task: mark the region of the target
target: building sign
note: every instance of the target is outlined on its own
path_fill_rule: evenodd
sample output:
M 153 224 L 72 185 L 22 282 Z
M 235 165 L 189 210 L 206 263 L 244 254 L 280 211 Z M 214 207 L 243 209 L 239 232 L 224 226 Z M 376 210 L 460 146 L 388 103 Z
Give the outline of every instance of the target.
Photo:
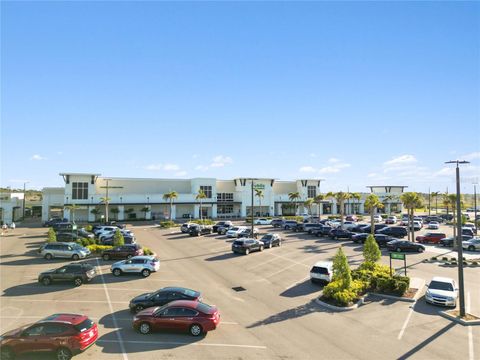
M 394 252 L 390 253 L 391 258 L 394 259 L 401 260 L 405 260 L 405 254 L 401 253 Z
M 261 190 L 265 190 L 265 185 L 263 184 L 254 184 L 253 187 L 254 189 Z

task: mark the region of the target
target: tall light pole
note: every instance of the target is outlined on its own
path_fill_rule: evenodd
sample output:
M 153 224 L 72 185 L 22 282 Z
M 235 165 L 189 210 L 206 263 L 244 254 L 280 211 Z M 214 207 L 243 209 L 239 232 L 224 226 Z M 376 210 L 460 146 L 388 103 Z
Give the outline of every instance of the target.
M 474 185 L 474 222 L 475 234 L 477 234 L 477 204 L 476 197 L 477 199 L 476 191 L 476 187 L 477 183 L 476 182 L 472 185 Z
M 444 162 L 447 164 L 456 164 L 456 188 L 457 228 L 457 238 L 458 264 L 458 274 L 460 306 L 460 317 L 465 317 L 465 297 L 463 269 L 463 259 L 462 236 L 462 214 L 461 210 L 460 189 L 460 179 L 459 164 L 468 164 L 468 161 L 462 161 L 457 160 L 453 161 Z
M 28 183 L 28 181 L 27 181 L 23 183 L 23 202 L 22 217 L 22 221 L 25 221 L 25 213 L 26 197 L 26 183 Z

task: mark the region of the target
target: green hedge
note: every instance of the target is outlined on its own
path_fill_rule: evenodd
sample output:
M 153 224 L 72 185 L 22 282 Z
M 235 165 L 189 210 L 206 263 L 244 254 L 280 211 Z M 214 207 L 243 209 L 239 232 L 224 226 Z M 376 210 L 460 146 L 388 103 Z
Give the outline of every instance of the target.
M 177 224 L 173 221 L 167 220 L 169 221 L 163 221 L 159 223 L 161 228 L 169 228 L 177 226 L 179 226 L 179 224 Z
M 367 287 L 367 283 L 363 281 L 359 280 L 353 280 L 349 288 L 345 289 L 342 289 L 342 281 L 333 281 L 323 288 L 323 298 L 332 300 L 336 303 L 341 306 L 348 306 L 352 303 L 357 301 L 364 293 Z
M 408 290 L 410 283 L 410 278 L 396 275 L 392 277 L 390 275 L 390 270 L 388 266 L 375 263 L 374 264 L 368 263 L 362 263 L 358 269 L 352 271 L 352 279 L 362 281 L 366 287 L 366 291 L 371 291 L 396 295 L 401 296 Z
M 201 219 L 203 220 L 198 219 L 196 220 L 192 220 L 191 222 L 196 224 L 203 225 L 212 225 L 216 223 L 213 220 L 209 219 Z
M 96 240 L 93 238 L 82 238 L 78 240 L 75 242 L 85 247 L 87 247 L 89 245 L 94 245 L 96 244 Z
M 148 248 L 147 247 L 143 247 L 143 251 L 144 255 L 152 255 L 154 254 L 153 251 L 152 251 Z
M 98 254 L 102 253 L 104 250 L 108 250 L 113 248 L 113 246 L 105 245 L 87 245 L 89 246 L 85 246 L 92 252 L 90 253 Z

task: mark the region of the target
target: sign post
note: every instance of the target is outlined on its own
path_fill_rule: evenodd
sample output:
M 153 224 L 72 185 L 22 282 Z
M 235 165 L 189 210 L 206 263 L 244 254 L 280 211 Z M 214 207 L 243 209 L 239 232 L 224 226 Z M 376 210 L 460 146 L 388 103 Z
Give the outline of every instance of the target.
M 391 252 L 390 255 L 390 272 L 391 276 L 393 276 L 392 271 L 392 259 L 403 260 L 404 262 L 404 270 L 405 276 L 407 276 L 406 263 L 406 254 L 398 252 Z

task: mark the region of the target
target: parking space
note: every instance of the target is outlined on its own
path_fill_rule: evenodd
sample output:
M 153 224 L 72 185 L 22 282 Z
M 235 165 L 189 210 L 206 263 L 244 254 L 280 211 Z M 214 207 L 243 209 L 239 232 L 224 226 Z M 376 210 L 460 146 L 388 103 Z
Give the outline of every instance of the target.
M 161 358 L 238 359 L 240 354 L 242 359 L 316 359 L 320 353 L 324 358 L 339 359 L 373 359 L 388 358 L 451 359 L 473 359 L 480 350 L 474 344 L 480 340 L 479 329 L 455 325 L 436 314 L 441 309 L 425 304 L 422 298 L 415 304 L 384 300 L 369 296 L 365 305 L 354 311 L 342 313 L 334 313 L 318 306 L 313 300 L 321 294 L 321 286 L 309 283 L 309 270 L 317 260 L 331 260 L 337 248 L 342 245 L 352 266 L 362 261 L 362 245 L 349 242 L 313 237 L 306 234 L 273 229 L 269 226 L 258 226 L 261 232 L 278 232 L 284 240 L 282 246 L 253 253 L 247 256 L 234 254 L 230 251 L 232 240 L 224 236 L 210 235 L 198 237 L 191 237 L 176 230 L 164 230 L 150 226 L 133 226 L 138 243 L 155 251 L 161 262 L 160 271 L 145 279 L 135 275 L 115 277 L 109 271 L 112 262 L 94 258 L 86 260 L 97 267 L 99 274 L 91 283 L 75 288 L 69 285 L 52 285 L 47 287 L 37 284 L 38 272 L 61 266 L 68 261 L 47 261 L 39 257 L 35 252 L 42 241 L 45 229 L 29 229 L 20 234 L 2 238 L 0 276 L 2 290 L 0 320 L 1 333 L 57 312 L 85 313 L 99 324 L 99 339 L 96 345 L 76 358 L 135 359 L 156 359 Z M 132 315 L 128 310 L 128 301 L 137 295 L 175 284 L 201 291 L 205 302 L 217 305 L 221 313 L 221 322 L 219 328 L 198 339 L 184 334 L 157 333 L 144 336 L 131 329 Z M 456 269 L 422 262 L 435 254 L 434 247 L 427 246 L 425 254 L 407 254 L 408 275 L 429 281 L 435 275 L 456 277 Z M 473 313 L 480 313 L 480 286 L 477 268 L 465 268 L 465 278 L 470 299 L 469 306 Z M 388 264 L 388 253 L 383 251 L 382 262 Z

